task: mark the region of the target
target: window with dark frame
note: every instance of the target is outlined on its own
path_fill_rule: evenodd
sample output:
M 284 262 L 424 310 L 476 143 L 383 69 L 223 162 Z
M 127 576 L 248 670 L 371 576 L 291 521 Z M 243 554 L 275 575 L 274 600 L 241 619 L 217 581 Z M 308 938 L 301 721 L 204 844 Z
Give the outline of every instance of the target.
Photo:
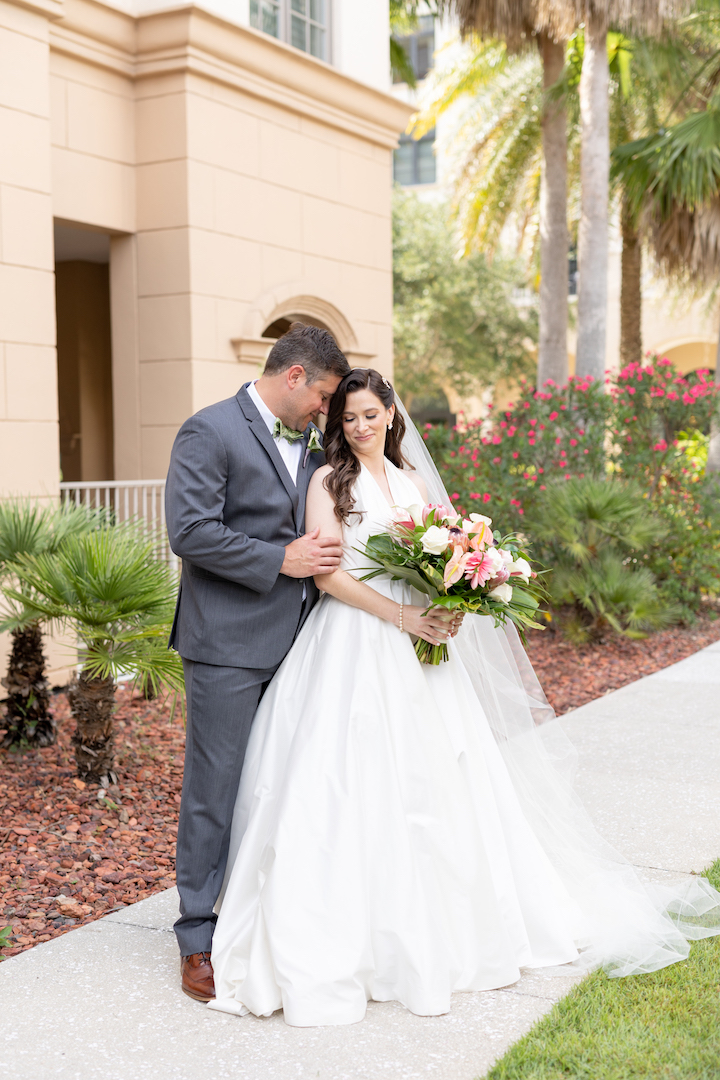
M 330 0 L 250 0 L 250 25 L 254 28 L 262 31 L 322 60 L 329 60 L 329 30 Z
M 571 298 L 577 296 L 578 290 L 578 268 L 577 247 L 571 244 L 568 255 L 568 294 Z
M 418 140 L 414 140 L 411 136 L 405 135 L 400 136 L 400 144 L 394 152 L 393 161 L 393 180 L 404 186 L 436 183 L 436 160 L 434 152 L 435 130 L 433 129 Z
M 395 38 L 405 52 L 418 82 L 424 79 L 432 67 L 435 43 L 434 36 L 434 16 L 423 16 L 418 19 L 418 30 L 412 34 Z M 393 77 L 393 82 L 398 83 L 403 81 L 402 77 L 396 73 Z

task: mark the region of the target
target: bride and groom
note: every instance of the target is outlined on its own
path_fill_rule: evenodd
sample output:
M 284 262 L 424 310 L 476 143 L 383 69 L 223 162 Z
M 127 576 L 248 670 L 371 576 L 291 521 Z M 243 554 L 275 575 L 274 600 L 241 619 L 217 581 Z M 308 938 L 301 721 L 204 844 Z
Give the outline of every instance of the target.
M 452 992 L 498 988 L 517 981 L 522 969 L 582 963 L 621 975 L 657 969 L 688 955 L 687 938 L 719 933 L 720 896 L 701 880 L 660 896 L 648 894 L 627 864 L 598 837 L 571 789 L 572 752 L 553 718 L 514 631 L 495 630 L 488 618 L 469 616 L 461 626 L 444 612 L 423 615 L 427 602 L 406 583 L 381 576 L 363 583 L 366 538 L 389 527 L 396 506 L 448 501 L 428 453 L 386 379 L 371 369 L 350 369 L 330 333 L 297 323 L 271 349 L 262 378 L 187 420 L 176 437 L 167 484 L 167 520 L 172 549 L 184 560 L 172 642 L 183 658 L 187 697 L 187 744 L 177 847 L 177 878 L 181 913 L 176 925 L 184 992 L 220 1011 L 268 1015 L 281 1007 L 289 1025 L 349 1024 L 363 1019 L 368 1000 L 397 1000 L 421 1016 L 448 1012 Z M 436 667 L 419 664 L 411 636 L 437 643 L 452 638 L 449 661 Z M 327 414 L 323 455 L 313 419 Z

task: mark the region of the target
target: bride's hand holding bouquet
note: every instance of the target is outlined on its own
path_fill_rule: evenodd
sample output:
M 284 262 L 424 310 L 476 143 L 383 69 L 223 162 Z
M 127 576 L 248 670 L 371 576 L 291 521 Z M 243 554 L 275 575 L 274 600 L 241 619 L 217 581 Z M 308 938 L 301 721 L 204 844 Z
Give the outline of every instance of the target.
M 509 620 L 515 624 L 522 637 L 528 627 L 541 628 L 535 617 L 544 589 L 531 567 L 519 538 L 513 534 L 503 536 L 497 531 L 493 532 L 491 518 L 475 513 L 465 519 L 441 504 L 397 508 L 396 516 L 388 531 L 370 536 L 363 553 L 378 566 L 363 576 L 364 581 L 388 572 L 394 580 L 403 579 L 431 599 L 426 614 L 438 608 L 451 612 L 490 615 L 498 627 Z M 449 658 L 446 644 L 434 645 L 420 637 L 415 646 L 416 655 L 424 663 L 437 664 Z

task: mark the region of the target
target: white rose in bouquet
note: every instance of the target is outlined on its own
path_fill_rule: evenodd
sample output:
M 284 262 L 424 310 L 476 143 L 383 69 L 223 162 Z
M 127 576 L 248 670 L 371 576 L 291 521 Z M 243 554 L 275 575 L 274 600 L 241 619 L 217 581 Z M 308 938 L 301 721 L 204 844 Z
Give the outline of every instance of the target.
M 488 593 L 489 597 L 500 601 L 507 604 L 512 600 L 513 590 L 511 586 L 507 583 L 504 583 L 497 586 Z
M 447 547 L 449 542 L 449 529 L 432 525 L 427 530 L 422 539 L 421 543 L 423 551 L 430 554 L 439 555 L 443 553 Z

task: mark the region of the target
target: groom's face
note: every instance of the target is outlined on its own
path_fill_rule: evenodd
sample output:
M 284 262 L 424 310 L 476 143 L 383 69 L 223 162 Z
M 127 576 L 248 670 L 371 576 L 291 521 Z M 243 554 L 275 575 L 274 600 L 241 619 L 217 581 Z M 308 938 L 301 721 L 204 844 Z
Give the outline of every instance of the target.
M 296 377 L 288 381 L 288 393 L 285 405 L 287 415 L 281 417 L 284 423 L 296 430 L 303 431 L 311 421 L 316 421 L 320 414 L 327 415 L 331 399 L 341 380 L 340 376 L 330 374 L 309 384 L 304 370 L 300 366 Z

